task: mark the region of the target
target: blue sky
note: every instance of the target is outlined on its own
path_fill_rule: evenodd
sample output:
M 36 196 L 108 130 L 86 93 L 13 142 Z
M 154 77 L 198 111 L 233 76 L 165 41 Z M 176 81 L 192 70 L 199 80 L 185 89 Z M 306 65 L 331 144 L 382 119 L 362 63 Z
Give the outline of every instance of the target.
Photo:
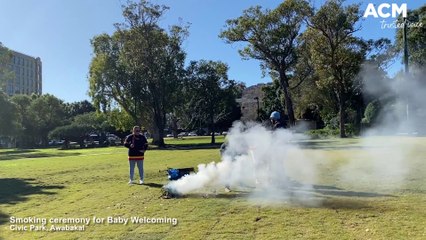
M 79 101 L 85 99 L 90 100 L 87 94 L 88 90 L 88 70 L 92 55 L 90 40 L 95 36 L 102 33 L 107 33 L 111 34 L 114 30 L 113 24 L 124 20 L 121 15 L 121 6 L 126 0 L 0 0 L 0 40 L 6 47 L 28 55 L 41 58 L 43 65 L 43 93 L 50 93 L 67 102 Z M 260 5 L 265 8 L 273 8 L 282 2 L 275 0 L 157 0 L 152 2 L 170 6 L 161 23 L 163 27 L 178 23 L 180 18 L 185 22 L 190 22 L 190 35 L 184 44 L 184 48 L 187 53 L 187 60 L 220 60 L 230 65 L 229 78 L 244 82 L 249 86 L 270 81 L 269 77 L 262 78 L 258 60 L 241 60 L 238 51 L 243 45 L 238 43 L 229 45 L 217 36 L 224 27 L 226 19 L 239 17 L 243 10 L 255 5 Z M 385 37 L 394 39 L 396 29 L 381 29 L 380 19 L 370 18 L 362 20 L 362 30 L 357 34 L 365 39 Z M 426 3 L 426 0 L 411 1 L 405 0 L 369 0 L 362 3 L 361 8 L 362 12 L 369 3 L 379 4 L 383 2 L 394 3 L 407 3 L 409 9 L 414 9 Z M 400 68 L 400 64 L 396 64 L 389 70 L 394 73 Z M 325 0 L 312 0 L 316 5 L 320 5 Z M 395 19 L 389 18 L 385 20 L 389 23 Z M 347 3 L 361 2 L 352 0 Z

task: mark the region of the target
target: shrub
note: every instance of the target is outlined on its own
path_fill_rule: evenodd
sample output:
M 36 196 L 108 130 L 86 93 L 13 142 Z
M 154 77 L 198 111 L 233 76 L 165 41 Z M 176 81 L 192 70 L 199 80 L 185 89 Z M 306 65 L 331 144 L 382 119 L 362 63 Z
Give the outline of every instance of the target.
M 367 106 L 364 113 L 364 118 L 362 119 L 362 123 L 365 124 L 369 125 L 373 125 L 377 119 L 380 113 L 381 107 L 380 102 L 377 100 L 373 100 L 375 101 L 370 102 Z
M 310 130 L 305 133 L 314 139 L 320 139 L 333 137 L 337 137 L 339 134 L 339 130 L 337 129 L 324 128 L 322 129 Z

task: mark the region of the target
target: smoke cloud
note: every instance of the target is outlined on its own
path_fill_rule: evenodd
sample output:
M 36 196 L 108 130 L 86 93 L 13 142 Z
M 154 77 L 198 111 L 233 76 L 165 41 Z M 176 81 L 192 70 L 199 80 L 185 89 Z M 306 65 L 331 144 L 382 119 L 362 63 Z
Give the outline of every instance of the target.
M 353 144 L 345 144 L 340 148 L 335 146 L 332 139 L 330 145 L 330 149 L 340 149 L 344 151 L 339 159 L 340 151 L 332 151 L 331 155 L 325 150 L 312 148 L 309 138 L 302 134 L 298 134 L 286 129 L 272 131 L 257 123 L 248 123 L 236 122 L 227 135 L 227 148 L 223 154 L 220 162 L 198 165 L 198 172 L 169 183 L 165 188 L 175 193 L 183 195 L 194 192 L 207 192 L 212 190 L 223 190 L 225 186 L 238 190 L 244 190 L 249 192 L 249 199 L 259 203 L 280 203 L 285 202 L 300 203 L 306 206 L 319 206 L 325 198 L 322 194 L 321 186 L 332 191 L 342 190 L 351 192 L 350 196 L 356 196 L 363 191 L 369 191 L 375 193 L 392 193 L 402 188 L 412 169 L 409 159 L 413 156 L 415 146 L 412 142 L 411 134 L 420 134 L 424 129 L 419 119 L 423 119 L 421 106 L 426 102 L 426 91 L 419 78 L 388 80 L 379 76 L 373 68 L 366 66 L 361 73 L 365 87 L 365 94 L 370 101 L 377 100 L 381 103 L 380 115 L 374 126 L 365 131 L 363 136 Z M 407 120 L 405 109 L 407 102 L 411 108 Z M 323 186 L 325 177 L 327 183 Z
M 297 142 L 308 138 L 300 134 L 295 134 L 288 130 L 282 129 L 274 131 L 268 130 L 264 126 L 254 123 L 247 123 L 237 122 L 229 132 L 227 136 L 227 147 L 222 156 L 222 161 L 217 163 L 201 164 L 198 167 L 198 172 L 169 183 L 166 188 L 171 190 L 179 194 L 185 194 L 202 189 L 224 189 L 225 185 L 235 189 L 245 189 L 251 191 L 250 197 L 256 200 L 287 201 L 309 201 L 312 187 L 316 177 L 316 172 L 315 161 L 311 158 L 305 155 L 305 153 L 299 146 Z M 294 191 L 296 187 L 299 191 Z
M 426 116 L 424 105 L 426 101 L 426 88 L 423 77 L 422 70 L 413 67 L 411 74 L 405 74 L 401 73 L 392 79 L 382 76 L 374 66 L 368 65 L 364 65 L 363 69 L 360 74 L 364 84 L 364 91 L 367 102 L 372 101 L 377 101 L 380 106 L 377 119 L 375 123 L 364 131 L 359 146 L 360 151 L 354 152 L 351 157 L 340 169 L 340 180 L 354 186 L 369 186 L 370 189 L 377 190 L 377 186 L 382 186 L 381 190 L 392 192 L 396 191 L 403 187 L 413 167 L 411 163 L 410 159 L 414 157 L 415 143 L 415 137 L 425 134 L 426 126 L 424 120 Z
M 380 104 L 380 112 L 376 124 L 366 132 L 364 132 L 364 136 L 381 135 L 393 135 L 398 134 L 413 135 L 426 133 L 426 124 L 424 120 L 426 116 L 426 110 L 424 106 L 426 98 L 426 83 L 424 78 L 426 70 L 415 67 L 411 67 L 410 73 L 406 74 L 402 73 L 397 74 L 394 78 L 389 78 L 376 69 L 378 68 L 369 64 L 365 64 L 360 74 L 364 84 L 363 91 L 367 102 L 377 100 Z

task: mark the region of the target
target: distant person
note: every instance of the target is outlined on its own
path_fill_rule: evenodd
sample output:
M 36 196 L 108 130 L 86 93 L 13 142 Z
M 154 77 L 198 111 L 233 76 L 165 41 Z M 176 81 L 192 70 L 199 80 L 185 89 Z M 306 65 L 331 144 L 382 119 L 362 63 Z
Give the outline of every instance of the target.
M 144 160 L 144 154 L 148 147 L 148 143 L 146 137 L 142 134 L 139 126 L 133 126 L 133 133 L 127 136 L 124 142 L 124 146 L 128 148 L 128 157 L 130 169 L 130 176 L 129 174 L 130 179 L 128 183 L 131 184 L 133 183 L 134 171 L 135 165 L 137 165 L 139 172 L 140 179 L 139 184 L 143 184 L 144 176 L 144 170 L 143 166 Z
M 272 129 L 275 130 L 281 128 L 286 128 L 286 126 L 282 118 L 280 113 L 276 111 L 273 111 L 270 116 L 270 120 L 272 125 Z

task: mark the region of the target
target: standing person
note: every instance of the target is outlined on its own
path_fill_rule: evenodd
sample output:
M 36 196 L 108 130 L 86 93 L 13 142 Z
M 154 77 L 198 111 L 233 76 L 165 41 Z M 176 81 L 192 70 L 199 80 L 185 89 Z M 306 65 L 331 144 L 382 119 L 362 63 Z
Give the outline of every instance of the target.
M 275 111 L 270 114 L 270 119 L 272 126 L 273 130 L 275 130 L 279 128 L 286 128 L 286 127 L 285 123 L 284 123 L 280 113 L 276 111 Z
M 141 130 L 139 126 L 133 126 L 133 133 L 127 136 L 124 142 L 124 146 L 128 148 L 128 157 L 130 169 L 130 176 L 129 184 L 133 184 L 134 169 L 136 164 L 137 165 L 139 172 L 140 179 L 139 183 L 143 185 L 144 175 L 143 163 L 144 161 L 144 152 L 147 150 L 148 144 L 146 137 L 142 133 L 141 135 Z

